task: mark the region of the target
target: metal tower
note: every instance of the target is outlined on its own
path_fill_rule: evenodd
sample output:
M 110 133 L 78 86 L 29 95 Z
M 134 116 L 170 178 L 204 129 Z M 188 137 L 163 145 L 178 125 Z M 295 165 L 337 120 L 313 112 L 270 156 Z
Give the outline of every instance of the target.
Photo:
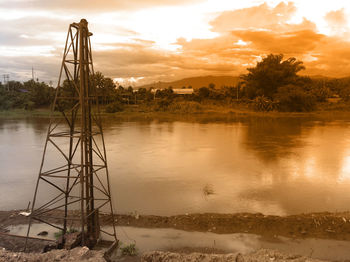
M 69 26 L 55 98 L 51 110 L 51 115 L 38 178 L 33 199 L 27 234 L 28 238 L 33 220 L 45 223 L 62 231 L 63 235 L 67 234 L 71 226 L 82 233 L 81 245 L 94 246 L 102 234 L 108 234 L 117 242 L 110 187 L 103 133 L 99 111 L 99 91 L 94 82 L 94 73 L 90 38 L 92 34 L 88 29 L 88 22 L 83 18 L 79 23 L 73 23 Z M 112 233 L 100 228 L 99 218 L 104 211 L 103 220 L 107 219 L 112 222 Z

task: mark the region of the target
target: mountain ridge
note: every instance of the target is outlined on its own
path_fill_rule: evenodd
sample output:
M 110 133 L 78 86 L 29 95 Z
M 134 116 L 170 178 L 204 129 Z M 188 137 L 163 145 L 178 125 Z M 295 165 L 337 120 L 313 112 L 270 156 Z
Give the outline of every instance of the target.
M 189 86 L 193 88 L 194 89 L 199 89 L 200 87 L 207 86 L 211 83 L 215 84 L 215 87 L 220 88 L 223 86 L 233 86 L 237 84 L 239 80 L 239 76 L 214 76 L 210 75 L 208 76 L 203 76 L 183 78 L 183 79 L 173 81 L 169 82 L 155 82 L 155 83 L 138 86 L 134 87 L 137 89 L 140 88 L 144 88 L 148 89 L 152 87 L 158 89 L 164 89 L 169 87 L 170 86 L 174 89 L 179 89 L 184 87 L 188 88 Z
M 220 88 L 223 86 L 234 86 L 238 84 L 240 77 L 238 76 L 218 76 L 208 75 L 206 76 L 202 76 L 190 77 L 168 82 L 163 82 L 161 81 L 143 85 L 137 86 L 136 85 L 135 89 L 144 88 L 149 89 L 152 87 L 158 89 L 165 89 L 170 86 L 174 89 L 180 89 L 184 87 L 187 88 L 191 87 L 194 89 L 198 89 L 204 86 L 208 87 L 209 84 L 212 83 L 214 84 L 216 88 Z M 309 75 L 310 78 L 315 79 L 334 79 L 331 77 L 320 75 Z M 345 79 L 350 77 L 342 77 L 341 79 Z

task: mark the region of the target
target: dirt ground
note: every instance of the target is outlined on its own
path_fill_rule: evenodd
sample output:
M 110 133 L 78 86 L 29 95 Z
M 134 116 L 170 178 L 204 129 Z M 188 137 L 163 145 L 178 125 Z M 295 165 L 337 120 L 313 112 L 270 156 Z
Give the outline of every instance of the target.
M 141 258 L 141 262 L 164 262 L 162 261 L 173 262 L 183 261 L 190 262 L 195 262 L 199 261 L 206 262 L 322 262 L 321 260 L 313 259 L 297 255 L 289 254 L 285 254 L 277 251 L 271 250 L 262 249 L 258 251 L 248 254 L 243 255 L 239 253 L 223 254 L 215 254 L 193 253 L 188 254 L 184 253 L 161 252 L 157 251 L 144 254 Z
M 12 252 L 5 250 L 0 250 L 0 261 L 15 262 L 37 262 L 70 261 L 78 262 L 83 261 L 99 262 L 103 262 L 107 261 L 103 257 L 103 252 L 99 251 L 90 250 L 86 247 L 80 247 L 70 250 L 53 250 L 49 252 L 45 253 L 32 253 Z
M 321 260 L 313 259 L 297 255 L 287 254 L 272 250 L 261 249 L 261 250 L 248 254 L 243 255 L 239 253 L 223 254 L 201 253 L 196 252 L 192 253 L 170 252 L 165 252 L 155 251 L 146 253 L 139 257 L 126 257 L 113 259 L 113 261 L 128 262 L 134 262 L 138 261 L 145 262 L 177 262 L 181 261 L 194 262 L 200 261 L 205 262 L 280 262 L 322 262 Z M 50 262 L 54 261 L 59 262 L 67 261 L 82 262 L 86 261 L 97 262 L 105 262 L 102 251 L 89 250 L 87 247 L 78 247 L 71 250 L 53 250 L 46 253 L 32 253 L 12 252 L 0 249 L 0 261 L 15 262 Z

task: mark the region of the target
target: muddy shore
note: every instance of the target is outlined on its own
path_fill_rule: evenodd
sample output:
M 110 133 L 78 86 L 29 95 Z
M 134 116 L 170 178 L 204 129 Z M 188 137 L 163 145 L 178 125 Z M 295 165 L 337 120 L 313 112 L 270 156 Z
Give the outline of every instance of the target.
M 350 240 L 350 212 L 334 213 L 314 213 L 280 217 L 281 216 L 268 216 L 261 214 L 240 213 L 238 214 L 189 214 L 165 217 L 166 216 L 137 215 L 139 214 L 125 215 L 116 215 L 114 220 L 117 226 L 127 226 L 149 228 L 173 228 L 187 231 L 212 232 L 220 234 L 239 233 L 248 233 L 257 234 L 267 238 L 273 238 L 277 236 L 283 236 L 291 238 L 318 238 L 340 240 Z M 48 261 L 44 259 L 55 257 L 56 261 L 69 261 L 57 259 L 58 256 L 77 261 L 81 261 L 76 256 L 69 253 L 71 251 L 53 251 L 47 255 L 39 255 L 43 250 L 44 246 L 50 244 L 50 242 L 33 240 L 29 242 L 29 251 L 37 253 L 32 255 L 25 255 L 22 253 L 5 253 L 9 251 L 22 252 L 24 245 L 25 238 L 10 237 L 6 236 L 6 227 L 24 224 L 28 223 L 28 217 L 20 215 L 18 210 L 11 211 L 0 211 L 0 252 L 4 248 L 0 258 L 10 258 L 18 259 L 12 261 Z M 190 252 L 183 250 L 175 250 L 176 254 L 170 253 L 153 253 L 149 255 L 134 257 L 130 260 L 123 258 L 117 261 L 175 261 L 180 258 L 190 261 L 196 261 L 197 257 L 192 255 L 188 258 L 183 253 L 201 252 L 198 256 L 203 256 L 204 253 L 214 254 L 217 253 L 226 253 L 217 250 L 206 252 L 202 250 L 190 250 Z M 312 261 L 305 257 L 290 255 L 277 255 L 271 250 L 266 251 L 257 251 L 253 254 L 248 254 L 244 256 L 245 261 L 271 261 L 272 258 L 276 261 Z M 101 225 L 111 225 L 112 221 L 109 216 L 101 215 Z M 88 254 L 94 254 L 89 261 L 95 261 L 96 257 L 100 258 L 101 252 Z M 56 219 L 50 219 L 50 223 L 61 223 Z M 55 211 L 51 216 L 58 216 L 61 211 Z M 71 212 L 70 215 L 76 217 L 79 213 Z M 223 257 L 220 259 L 227 259 Z
M 285 216 L 273 216 L 269 215 L 245 213 L 227 214 L 208 213 L 204 214 L 190 214 L 171 216 L 164 216 L 142 215 L 135 214 L 131 215 L 115 215 L 115 221 L 117 226 L 128 226 L 150 228 L 173 228 L 187 231 L 210 232 L 221 234 L 236 233 L 248 233 L 257 234 L 266 237 L 283 236 L 291 238 L 315 238 L 341 240 L 350 240 L 350 212 L 345 212 L 333 213 L 326 212 L 322 213 L 314 213 Z M 18 214 L 21 211 L 0 211 L 0 231 L 11 225 L 28 224 L 28 218 Z M 110 216 L 105 216 L 101 214 L 100 225 L 111 225 L 112 223 Z M 48 220 L 53 223 L 61 223 L 61 221 L 54 219 Z M 77 217 L 80 214 L 72 212 L 70 215 Z M 51 213 L 52 216 L 57 216 L 58 214 Z M 58 213 L 63 211 L 54 211 Z

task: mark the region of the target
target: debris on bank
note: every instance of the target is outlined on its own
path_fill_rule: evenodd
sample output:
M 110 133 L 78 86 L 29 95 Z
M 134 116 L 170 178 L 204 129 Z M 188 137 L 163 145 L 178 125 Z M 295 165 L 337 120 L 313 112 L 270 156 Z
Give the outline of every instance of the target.
M 145 253 L 141 258 L 141 262 L 180 262 L 178 261 L 195 262 L 199 261 L 206 262 L 325 262 L 327 261 L 309 258 L 302 256 L 298 255 L 284 254 L 274 250 L 262 249 L 258 251 L 250 254 L 243 255 L 239 253 L 231 254 L 212 254 L 194 253 L 188 254 L 156 251 Z
M 32 262 L 57 261 L 55 262 L 67 261 L 82 262 L 80 261 L 88 262 L 86 261 L 101 262 L 107 262 L 103 257 L 104 252 L 102 251 L 91 250 L 87 247 L 78 247 L 71 250 L 63 250 L 65 249 L 57 250 L 53 250 L 46 253 L 34 253 L 12 252 L 8 251 L 4 249 L 0 249 L 0 261 L 13 262 Z
M 122 258 L 118 258 L 112 261 L 130 261 L 153 262 L 180 262 L 178 261 L 195 262 L 199 261 L 208 262 L 286 262 L 325 262 L 327 261 L 309 258 L 301 256 L 281 253 L 273 250 L 262 249 L 258 251 L 250 254 L 243 255 L 239 253 L 226 254 L 180 253 L 155 251 L 146 253 L 139 257 L 134 257 L 128 260 L 128 257 Z M 91 250 L 86 247 L 78 247 L 71 250 L 53 250 L 46 253 L 28 253 L 16 252 L 16 253 L 0 249 L 0 261 L 13 262 L 42 262 L 47 261 L 64 262 L 62 261 L 86 262 L 90 261 L 97 262 L 103 262 L 107 261 L 103 257 L 103 250 Z

